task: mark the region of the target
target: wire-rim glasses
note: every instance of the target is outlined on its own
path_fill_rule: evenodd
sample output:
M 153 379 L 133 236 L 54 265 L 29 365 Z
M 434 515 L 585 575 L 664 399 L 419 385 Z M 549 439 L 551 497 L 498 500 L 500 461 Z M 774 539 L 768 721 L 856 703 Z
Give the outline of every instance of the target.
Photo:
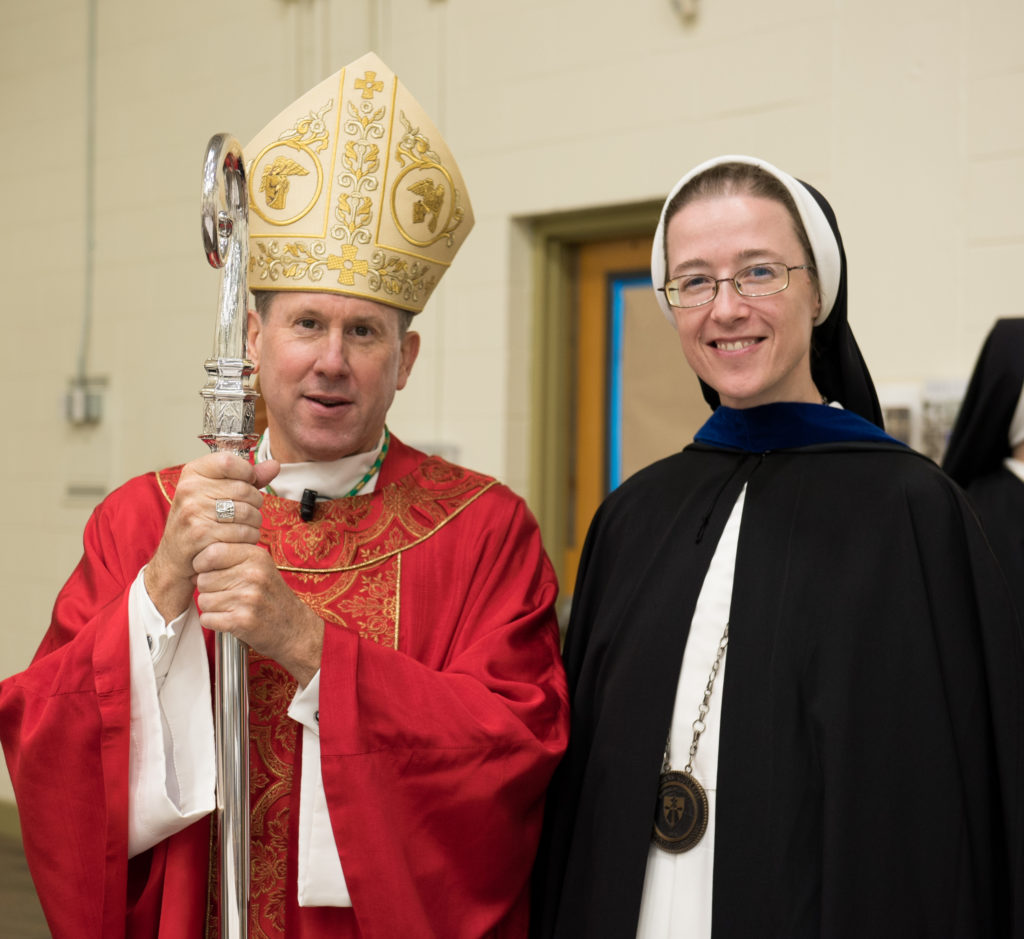
M 668 281 L 661 290 L 672 307 L 686 309 L 704 305 L 716 299 L 719 283 L 731 282 L 739 295 L 748 298 L 767 297 L 784 291 L 790 284 L 789 272 L 795 270 L 816 270 L 809 264 L 789 266 L 782 263 L 767 262 L 748 266 L 730 277 L 715 279 L 706 274 L 686 274 Z

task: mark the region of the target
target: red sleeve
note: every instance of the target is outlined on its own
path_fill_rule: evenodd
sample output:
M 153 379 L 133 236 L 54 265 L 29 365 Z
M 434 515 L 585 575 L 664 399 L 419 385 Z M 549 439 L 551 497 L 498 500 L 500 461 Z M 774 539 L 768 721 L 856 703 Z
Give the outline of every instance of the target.
M 370 939 L 387 935 L 479 937 L 500 929 L 500 935 L 526 935 L 528 879 L 536 848 L 546 786 L 568 740 L 568 706 L 554 607 L 558 587 L 535 522 L 523 503 L 503 487 L 495 487 L 430 539 L 402 555 L 399 650 L 381 647 L 343 628 L 330 628 L 325 643 L 321 678 L 320 725 L 323 776 L 334 832 L 362 937 Z
M 155 547 L 166 512 L 152 477 L 132 481 L 97 507 L 84 532 L 84 556 L 57 598 L 51 624 L 29 668 L 0 683 L 0 732 L 18 806 L 28 863 L 54 937 L 116 937 L 124 934 L 126 898 L 130 669 L 127 636 L 127 590 Z

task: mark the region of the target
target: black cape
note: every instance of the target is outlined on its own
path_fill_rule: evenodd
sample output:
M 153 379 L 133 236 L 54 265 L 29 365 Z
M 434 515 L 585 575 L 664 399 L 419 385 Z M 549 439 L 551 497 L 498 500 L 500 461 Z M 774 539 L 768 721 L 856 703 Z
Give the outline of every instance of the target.
M 737 553 L 720 737 L 713 902 L 714 939 L 762 937 L 992 937 L 1024 935 L 1021 797 L 1023 783 L 1024 660 L 1019 627 L 991 552 L 960 490 L 931 461 L 895 443 L 849 440 L 757 453 L 697 443 L 635 475 L 609 497 L 595 516 L 583 554 L 564 653 L 573 703 L 570 747 L 552 785 L 534 881 L 533 937 L 634 939 L 638 918 L 661 760 L 690 622 L 708 565 L 741 486 L 748 485 Z
M 1020 618 L 1024 621 L 1024 481 L 1008 469 L 1002 466 L 972 480 L 967 487 L 967 496 L 974 508 L 1007 580 Z
M 954 425 L 943 461 L 943 468 L 966 490 L 1007 578 L 1020 614 L 1024 617 L 1024 481 L 1003 466 L 1003 460 L 1010 455 L 1009 428 L 1024 385 L 1024 318 L 1004 318 L 996 321 L 982 347 Z

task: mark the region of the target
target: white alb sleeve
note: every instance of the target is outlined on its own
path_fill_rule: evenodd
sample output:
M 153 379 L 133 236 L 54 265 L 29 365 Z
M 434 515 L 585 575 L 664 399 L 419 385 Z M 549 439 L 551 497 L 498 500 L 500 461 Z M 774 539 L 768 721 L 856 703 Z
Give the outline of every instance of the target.
M 128 853 L 132 858 L 214 810 L 216 766 L 208 659 L 195 605 L 174 620 L 166 624 L 146 592 L 143 567 L 129 591 L 130 694 L 129 824 Z
M 289 717 L 302 725 L 302 758 L 299 817 L 298 902 L 301 907 L 323 906 L 348 907 L 352 905 L 332 829 L 323 782 L 320 761 L 319 722 L 319 694 L 320 674 L 319 670 L 306 687 L 298 690 L 289 708 Z

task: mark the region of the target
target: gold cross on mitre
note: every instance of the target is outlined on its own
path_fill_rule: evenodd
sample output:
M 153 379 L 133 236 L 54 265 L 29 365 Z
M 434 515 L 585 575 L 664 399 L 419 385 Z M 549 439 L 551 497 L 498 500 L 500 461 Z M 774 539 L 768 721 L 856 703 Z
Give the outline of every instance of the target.
M 355 88 L 362 91 L 362 99 L 371 99 L 375 93 L 381 92 L 384 88 L 383 82 L 375 80 L 377 72 L 373 71 L 367 70 L 363 78 L 356 79 L 355 84 Z

